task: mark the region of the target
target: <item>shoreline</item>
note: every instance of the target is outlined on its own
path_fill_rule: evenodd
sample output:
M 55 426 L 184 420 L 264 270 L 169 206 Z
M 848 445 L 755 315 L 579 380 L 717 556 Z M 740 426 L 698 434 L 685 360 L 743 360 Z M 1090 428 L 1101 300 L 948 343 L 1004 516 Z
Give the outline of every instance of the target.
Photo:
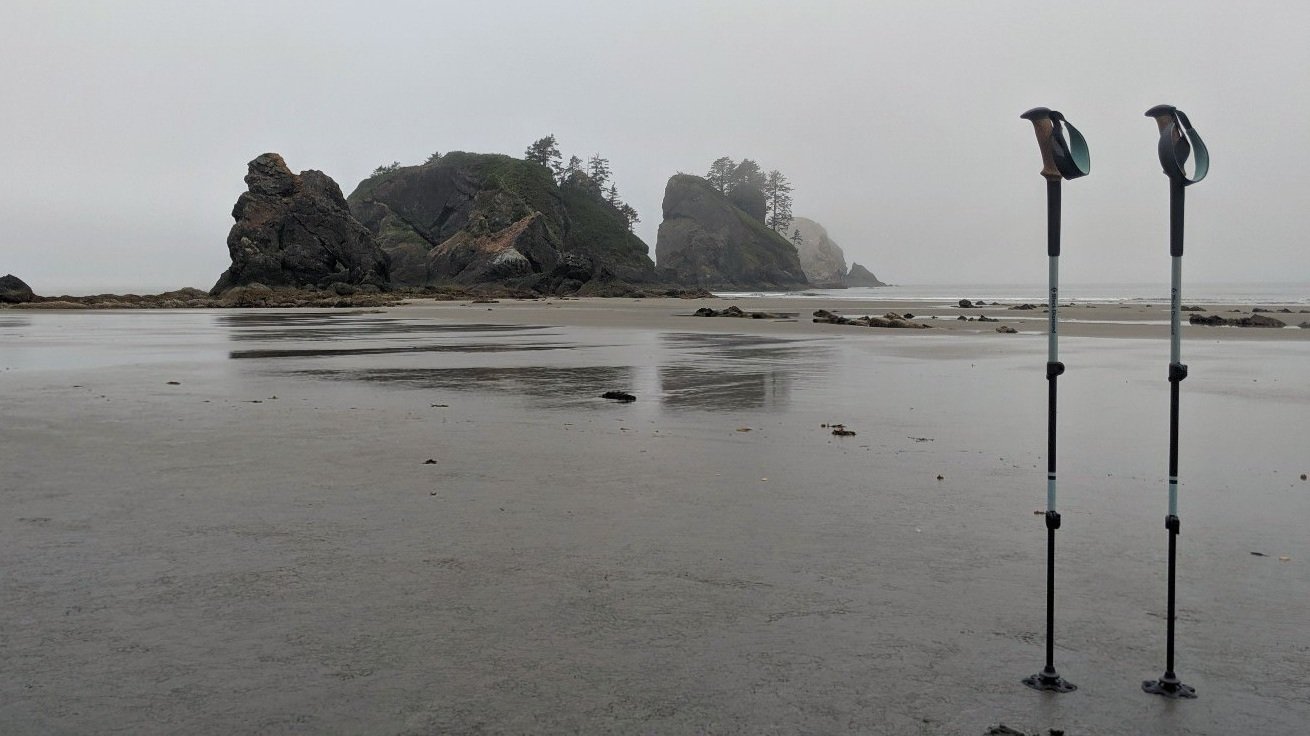
M 409 299 L 387 310 L 408 316 L 442 319 L 465 319 L 480 311 L 482 321 L 533 324 L 822 336 L 905 335 L 907 339 L 932 339 L 933 335 L 971 336 L 1000 340 L 1046 335 L 1045 307 L 1021 310 L 991 303 L 977 308 L 962 308 L 955 304 L 913 302 L 901 300 L 836 300 L 757 297 L 740 297 L 731 299 L 603 298 L 437 302 Z M 1132 304 L 1073 304 L 1059 307 L 1060 335 L 1072 337 L 1133 338 L 1167 338 L 1169 327 L 1168 305 Z M 1310 330 L 1293 326 L 1310 320 L 1310 308 L 1298 313 L 1268 313 L 1291 325 L 1284 328 L 1247 328 L 1183 324 L 1184 340 L 1310 340 Z M 913 314 L 913 322 L 929 325 L 930 329 L 873 328 L 813 322 L 813 313 L 822 309 L 848 317 Z M 769 313 L 783 318 L 696 317 L 696 310 L 705 306 L 718 310 L 736 305 L 745 312 Z M 1239 317 L 1254 315 L 1255 305 L 1209 305 L 1197 314 Z M 1018 334 L 1001 334 L 995 330 L 1002 325 L 1014 328 Z
M 226 313 L 263 309 L 380 309 L 398 316 L 444 320 L 477 319 L 482 322 L 615 328 L 645 328 L 669 331 L 745 332 L 764 334 L 830 336 L 907 335 L 907 339 L 932 339 L 932 335 L 972 336 L 982 339 L 1010 340 L 1046 335 L 1047 321 L 1043 303 L 1020 309 L 1017 303 L 987 302 L 968 308 L 943 300 L 929 301 L 886 299 L 746 296 L 722 297 L 518 297 L 466 291 L 446 293 L 437 298 L 398 294 L 365 294 L 325 297 L 297 306 L 257 299 L 233 299 L 218 307 L 210 300 L 193 304 L 181 302 L 167 307 L 106 301 L 75 306 L 57 302 L 5 306 L 10 314 L 152 312 L 211 309 Z M 1059 306 L 1059 329 L 1061 336 L 1107 338 L 1168 338 L 1169 305 L 1137 302 L 1074 303 Z M 1305 307 L 1276 309 L 1253 304 L 1185 304 L 1186 314 L 1236 319 L 1258 314 L 1283 321 L 1285 328 L 1195 325 L 1183 320 L 1183 340 L 1220 341 L 1310 340 L 1310 309 Z M 899 329 L 816 323 L 813 316 L 819 309 L 850 318 L 865 316 L 896 316 L 931 329 Z M 698 317 L 694 313 L 705 306 L 719 311 L 735 305 L 746 313 L 765 313 L 764 318 Z M 1002 326 L 1016 330 L 1016 335 L 997 332 Z

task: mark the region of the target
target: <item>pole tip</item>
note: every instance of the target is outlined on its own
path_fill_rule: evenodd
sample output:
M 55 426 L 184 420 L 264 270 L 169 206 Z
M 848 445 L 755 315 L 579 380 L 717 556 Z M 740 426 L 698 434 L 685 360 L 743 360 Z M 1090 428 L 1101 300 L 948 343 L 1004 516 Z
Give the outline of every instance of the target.
M 1030 120 L 1045 119 L 1049 118 L 1052 112 L 1049 108 L 1043 107 L 1035 107 L 1023 113 L 1020 117 L 1023 119 Z
M 1177 109 L 1175 106 L 1164 104 L 1153 106 L 1143 114 L 1147 117 L 1157 118 L 1163 115 L 1172 115 Z

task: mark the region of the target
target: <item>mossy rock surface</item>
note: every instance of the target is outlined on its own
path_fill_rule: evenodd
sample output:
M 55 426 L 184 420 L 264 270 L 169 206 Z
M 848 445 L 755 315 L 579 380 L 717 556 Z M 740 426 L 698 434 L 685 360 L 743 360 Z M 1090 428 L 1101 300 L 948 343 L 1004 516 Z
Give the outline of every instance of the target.
M 652 279 L 655 271 L 644 242 L 628 231 L 622 215 L 595 193 L 571 186 L 560 187 L 547 167 L 501 154 L 481 154 L 455 151 L 421 166 L 403 167 L 365 179 L 348 198 L 352 213 L 371 231 L 382 248 L 394 255 L 396 283 L 407 286 L 449 283 L 472 283 L 469 279 L 484 278 L 491 282 L 549 273 L 570 255 L 583 258 L 593 274 L 638 281 Z M 570 272 L 576 272 L 577 258 L 571 258 Z M 426 261 L 418 259 L 419 251 L 427 252 Z

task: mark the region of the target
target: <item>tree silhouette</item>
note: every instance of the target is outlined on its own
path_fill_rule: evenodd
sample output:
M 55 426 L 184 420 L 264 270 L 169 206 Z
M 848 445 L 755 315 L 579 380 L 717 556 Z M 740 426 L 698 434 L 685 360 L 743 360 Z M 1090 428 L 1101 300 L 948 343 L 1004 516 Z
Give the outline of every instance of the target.
M 731 158 L 725 156 L 717 159 L 711 164 L 709 171 L 706 176 L 706 180 L 721 193 L 727 193 L 736 164 Z
M 793 219 L 791 210 L 792 200 L 790 193 L 793 189 L 786 177 L 777 170 L 771 170 L 765 177 L 763 189 L 765 195 L 767 216 L 766 224 L 777 233 L 786 229 L 791 223 Z
M 546 166 L 557 178 L 562 172 L 561 162 L 562 158 L 556 139 L 552 133 L 531 144 L 525 151 L 525 159 Z

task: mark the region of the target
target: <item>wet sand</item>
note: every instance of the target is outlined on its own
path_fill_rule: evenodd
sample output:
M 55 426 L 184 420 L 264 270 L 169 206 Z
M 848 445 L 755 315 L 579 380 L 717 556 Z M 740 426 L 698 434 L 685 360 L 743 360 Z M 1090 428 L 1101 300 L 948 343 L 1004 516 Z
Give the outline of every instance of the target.
M 582 302 L 423 303 L 379 312 L 0 313 L 0 463 L 6 512 L 0 520 L 0 733 L 982 733 L 991 725 L 1113 734 L 1298 733 L 1310 714 L 1308 483 L 1309 388 L 1304 379 L 1310 331 L 1185 327 L 1181 477 L 1178 672 L 1201 699 L 1172 703 L 1139 692 L 1163 668 L 1167 315 L 1160 307 L 1095 305 L 1095 322 L 1062 324 L 1060 507 L 1056 668 L 1081 688 L 1068 696 L 1032 693 L 1018 682 L 1042 667 L 1044 635 L 1045 475 L 1045 321 L 1010 322 L 1021 334 L 995 334 L 990 323 L 954 322 L 958 307 L 875 303 L 868 312 L 938 313 L 939 330 L 880 330 L 809 323 L 808 312 L 833 305 L 787 300 L 602 300 Z M 796 322 L 688 317 L 699 305 L 801 313 Z M 611 388 L 636 394 L 630 405 L 597 398 Z M 836 438 L 825 425 L 836 421 L 858 434 Z
M 817 335 L 849 335 L 852 329 L 870 329 L 841 325 L 813 324 L 813 311 L 825 309 L 847 317 L 912 314 L 915 322 L 931 326 L 929 330 L 894 330 L 898 335 L 915 334 L 924 337 L 943 333 L 993 336 L 1003 341 L 1014 337 L 996 333 L 996 328 L 1005 324 L 1020 334 L 1045 336 L 1048 319 L 1043 302 L 1032 309 L 1015 309 L 1021 302 L 989 303 L 982 307 L 960 308 L 956 303 L 892 300 L 745 297 L 716 299 L 650 298 L 503 300 L 492 303 L 412 301 L 404 308 L 424 316 L 446 318 L 469 318 L 470 312 L 491 311 L 496 322 L 523 324 L 559 324 L 577 326 L 664 329 L 689 329 L 719 332 L 746 329 L 774 334 Z M 1125 303 L 1069 303 L 1058 306 L 1060 335 L 1075 337 L 1168 338 L 1169 304 Z M 1285 329 L 1199 326 L 1187 324 L 1190 313 L 1236 318 L 1251 316 L 1256 305 L 1186 303 L 1204 311 L 1183 313 L 1184 339 L 1215 340 L 1310 340 L 1310 331 L 1296 326 L 1310 322 L 1310 306 L 1264 307 L 1268 315 L 1289 325 Z M 733 304 L 745 311 L 778 314 L 782 319 L 750 320 L 766 324 L 743 329 L 740 318 L 697 318 L 693 326 L 681 321 L 703 306 L 721 310 Z

